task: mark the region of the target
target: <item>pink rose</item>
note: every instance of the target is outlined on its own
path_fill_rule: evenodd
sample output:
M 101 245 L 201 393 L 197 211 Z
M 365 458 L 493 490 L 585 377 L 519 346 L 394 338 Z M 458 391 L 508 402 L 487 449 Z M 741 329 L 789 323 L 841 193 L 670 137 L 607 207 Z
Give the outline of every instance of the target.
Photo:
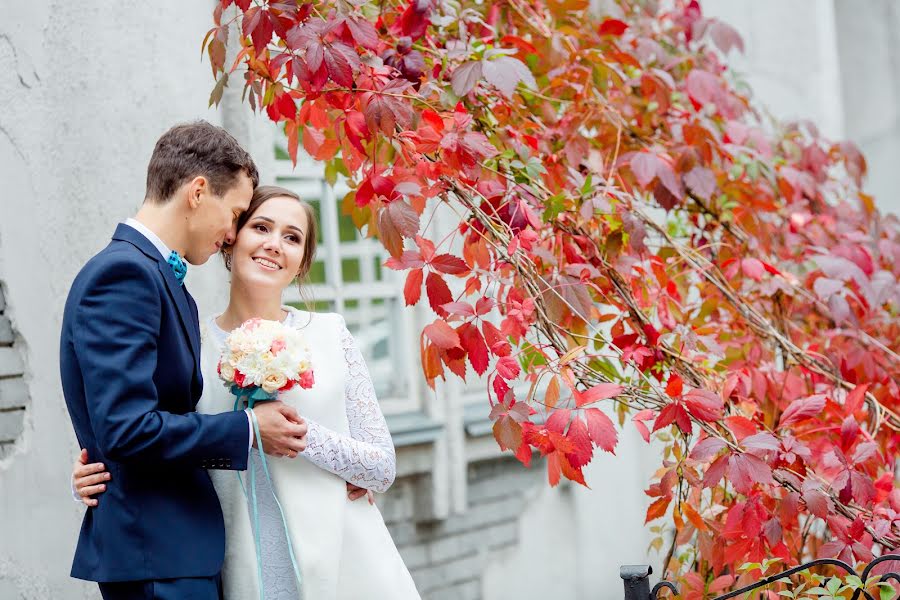
M 278 338 L 273 341 L 271 345 L 270 350 L 273 355 L 276 355 L 287 346 L 284 340 L 280 338 Z
M 313 387 L 314 383 L 314 375 L 312 370 L 308 370 L 300 375 L 299 384 L 303 389 L 309 389 Z

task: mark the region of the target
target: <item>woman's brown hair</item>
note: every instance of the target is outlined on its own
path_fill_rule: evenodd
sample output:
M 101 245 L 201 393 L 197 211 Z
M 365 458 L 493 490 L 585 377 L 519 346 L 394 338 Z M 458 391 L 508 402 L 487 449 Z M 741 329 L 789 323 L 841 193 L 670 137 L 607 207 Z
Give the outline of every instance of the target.
M 297 200 L 303 208 L 307 219 L 307 230 L 303 238 L 304 254 L 297 278 L 301 285 L 302 292 L 302 283 L 309 273 L 316 253 L 318 232 L 315 213 L 311 205 L 300 198 L 298 194 L 288 189 L 279 186 L 269 185 L 263 185 L 255 189 L 247 210 L 239 218 L 237 224 L 237 233 L 241 230 L 252 217 L 262 204 L 275 197 L 287 197 Z M 226 267 L 230 272 L 231 268 L 231 246 L 223 246 L 222 252 Z

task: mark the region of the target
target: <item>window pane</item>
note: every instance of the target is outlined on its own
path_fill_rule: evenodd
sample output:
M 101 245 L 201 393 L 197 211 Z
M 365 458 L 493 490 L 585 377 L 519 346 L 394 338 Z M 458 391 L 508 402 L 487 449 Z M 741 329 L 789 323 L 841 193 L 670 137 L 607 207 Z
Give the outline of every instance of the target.
M 310 284 L 326 284 L 326 278 L 325 263 L 322 261 L 314 261 L 311 266 L 308 278 Z
M 358 282 L 362 281 L 360 270 L 360 263 L 359 259 L 353 258 L 346 258 L 341 260 L 342 267 L 343 283 L 354 282 Z

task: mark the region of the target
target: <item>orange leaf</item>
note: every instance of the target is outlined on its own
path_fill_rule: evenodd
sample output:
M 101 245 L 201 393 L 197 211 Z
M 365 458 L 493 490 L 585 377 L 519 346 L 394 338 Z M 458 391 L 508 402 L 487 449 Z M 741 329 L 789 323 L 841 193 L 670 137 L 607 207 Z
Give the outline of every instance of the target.
M 650 522 L 665 515 L 671 500 L 671 497 L 661 497 L 654 502 L 648 507 L 646 515 L 645 524 Z
M 682 503 L 681 506 L 682 512 L 695 527 L 700 531 L 706 531 L 707 527 L 701 516 L 699 514 L 689 503 Z
M 522 429 L 521 425 L 508 415 L 503 415 L 493 424 L 493 433 L 496 440 L 502 450 L 517 450 L 522 442 Z
M 554 375 L 551 379 L 546 391 L 544 401 L 545 405 L 550 408 L 555 407 L 559 399 L 560 391 L 558 376 Z

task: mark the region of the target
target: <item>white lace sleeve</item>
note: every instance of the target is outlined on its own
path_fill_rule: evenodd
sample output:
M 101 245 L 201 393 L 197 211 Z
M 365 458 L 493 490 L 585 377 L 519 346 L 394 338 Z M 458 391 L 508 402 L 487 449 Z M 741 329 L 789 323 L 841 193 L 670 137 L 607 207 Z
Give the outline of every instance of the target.
M 344 396 L 350 432 L 349 436 L 332 430 L 308 419 L 307 447 L 302 454 L 317 466 L 335 474 L 354 485 L 379 492 L 385 492 L 393 482 L 396 474 L 396 460 L 394 448 L 387 425 L 378 403 L 368 369 L 352 335 L 341 319 L 341 341 L 348 370 Z

